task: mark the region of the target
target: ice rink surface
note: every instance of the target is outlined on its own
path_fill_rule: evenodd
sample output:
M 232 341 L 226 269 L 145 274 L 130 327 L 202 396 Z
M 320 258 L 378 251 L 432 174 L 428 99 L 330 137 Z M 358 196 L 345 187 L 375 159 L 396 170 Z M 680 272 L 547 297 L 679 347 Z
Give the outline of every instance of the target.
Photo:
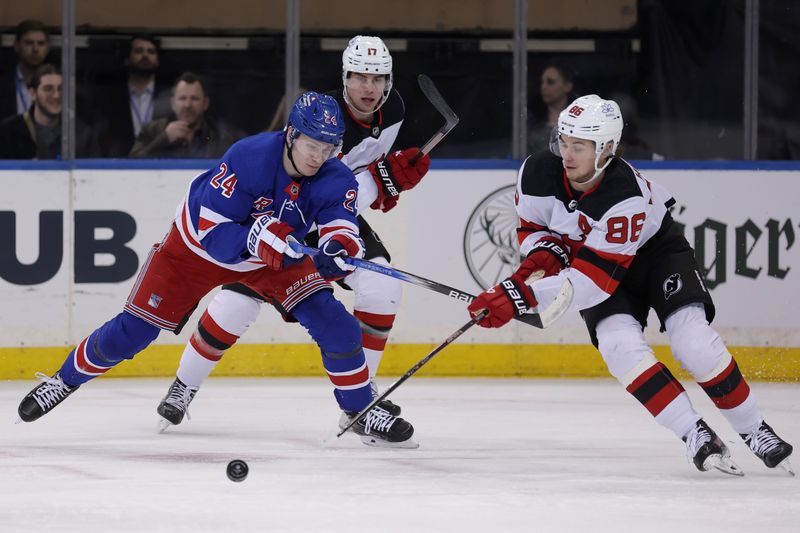
M 617 383 L 610 380 L 411 379 L 392 395 L 416 430 L 418 450 L 390 450 L 365 447 L 351 434 L 335 439 L 338 412 L 326 379 L 211 379 L 192 403 L 191 420 L 158 435 L 155 409 L 171 379 L 99 379 L 84 386 L 55 411 L 35 423 L 14 425 L 17 404 L 35 382 L 0 382 L 0 502 L 0 532 L 124 532 L 271 531 L 324 532 L 574 532 L 800 532 L 800 479 L 762 466 L 695 384 L 686 384 L 694 403 L 729 446 L 746 476 L 739 479 L 716 472 L 701 473 L 685 461 L 683 444 L 660 426 Z M 782 437 L 800 445 L 800 385 L 754 383 L 754 388 L 768 421 Z M 233 483 L 226 478 L 226 464 L 235 457 L 248 461 L 251 475 L 242 483 Z

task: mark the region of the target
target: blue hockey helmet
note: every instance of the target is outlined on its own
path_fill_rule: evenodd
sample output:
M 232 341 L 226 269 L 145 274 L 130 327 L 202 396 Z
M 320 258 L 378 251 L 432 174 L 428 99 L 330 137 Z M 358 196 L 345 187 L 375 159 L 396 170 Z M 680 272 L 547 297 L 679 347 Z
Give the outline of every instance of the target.
M 345 123 L 339 105 L 332 96 L 310 91 L 301 95 L 294 104 L 289 115 L 288 124 L 294 128 L 291 140 L 294 141 L 301 133 L 312 139 L 337 146 L 341 146 L 345 130 Z

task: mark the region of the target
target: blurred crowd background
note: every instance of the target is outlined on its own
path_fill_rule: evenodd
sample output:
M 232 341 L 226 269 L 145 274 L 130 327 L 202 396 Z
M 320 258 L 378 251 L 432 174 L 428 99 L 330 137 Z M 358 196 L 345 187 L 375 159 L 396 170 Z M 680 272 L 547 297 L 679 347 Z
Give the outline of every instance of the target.
M 397 146 L 422 145 L 442 123 L 417 86 L 417 74 L 429 74 L 462 122 L 437 149 L 436 158 L 517 158 L 546 146 L 556 113 L 575 96 L 594 93 L 619 101 L 626 122 L 624 155 L 630 159 L 800 160 L 800 2 L 793 0 L 565 0 L 417 0 L 372 2 L 301 0 L 119 0 L 31 0 L 0 6 L 0 159 L 61 159 L 61 118 L 70 112 L 76 158 L 177 157 L 217 157 L 236 138 L 283 126 L 287 72 L 298 71 L 300 87 L 323 91 L 341 89 L 341 53 L 352 35 L 378 35 L 386 41 L 394 60 L 394 86 L 405 99 L 407 115 Z M 63 43 L 74 43 L 75 108 L 61 99 L 62 57 L 72 50 Z M 75 39 L 63 39 L 64 11 L 74 10 Z M 527 36 L 514 38 L 515 15 L 527 14 Z M 292 35 L 299 35 L 299 57 L 286 51 Z M 165 140 L 184 139 L 179 150 L 165 149 Z M 185 124 L 194 121 L 200 134 L 186 132 Z M 520 94 L 519 76 L 527 90 Z M 514 136 L 526 138 L 515 145 Z

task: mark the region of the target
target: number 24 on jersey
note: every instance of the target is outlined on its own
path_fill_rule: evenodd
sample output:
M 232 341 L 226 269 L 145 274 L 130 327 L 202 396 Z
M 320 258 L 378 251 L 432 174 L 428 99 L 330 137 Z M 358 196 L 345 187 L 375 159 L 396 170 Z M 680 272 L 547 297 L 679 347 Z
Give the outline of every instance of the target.
M 210 182 L 213 187 L 217 189 L 222 189 L 221 193 L 224 197 L 229 198 L 231 197 L 234 191 L 237 181 L 235 173 L 233 173 L 226 177 L 228 170 L 226 163 L 221 163 L 219 172 L 211 178 Z

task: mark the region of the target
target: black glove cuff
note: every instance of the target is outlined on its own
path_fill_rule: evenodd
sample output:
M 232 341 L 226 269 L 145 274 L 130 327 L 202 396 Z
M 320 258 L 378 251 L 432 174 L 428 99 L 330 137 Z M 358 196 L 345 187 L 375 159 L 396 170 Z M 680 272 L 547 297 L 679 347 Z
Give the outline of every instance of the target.
M 511 277 L 501 281 L 500 286 L 506 295 L 511 301 L 514 308 L 514 312 L 516 316 L 520 316 L 529 313 L 532 306 L 530 300 L 526 295 L 531 292 L 530 288 L 519 283 L 512 277 Z
M 562 268 L 567 268 L 570 264 L 568 255 L 560 243 L 550 240 L 541 240 L 535 243 L 531 251 L 528 255 L 529 256 L 535 252 L 544 250 L 554 255 L 562 266 Z
M 388 197 L 396 197 L 400 195 L 401 189 L 395 182 L 392 176 L 390 168 L 388 167 L 386 159 L 381 159 L 375 163 L 377 174 L 373 173 L 373 176 L 379 181 L 384 193 Z

